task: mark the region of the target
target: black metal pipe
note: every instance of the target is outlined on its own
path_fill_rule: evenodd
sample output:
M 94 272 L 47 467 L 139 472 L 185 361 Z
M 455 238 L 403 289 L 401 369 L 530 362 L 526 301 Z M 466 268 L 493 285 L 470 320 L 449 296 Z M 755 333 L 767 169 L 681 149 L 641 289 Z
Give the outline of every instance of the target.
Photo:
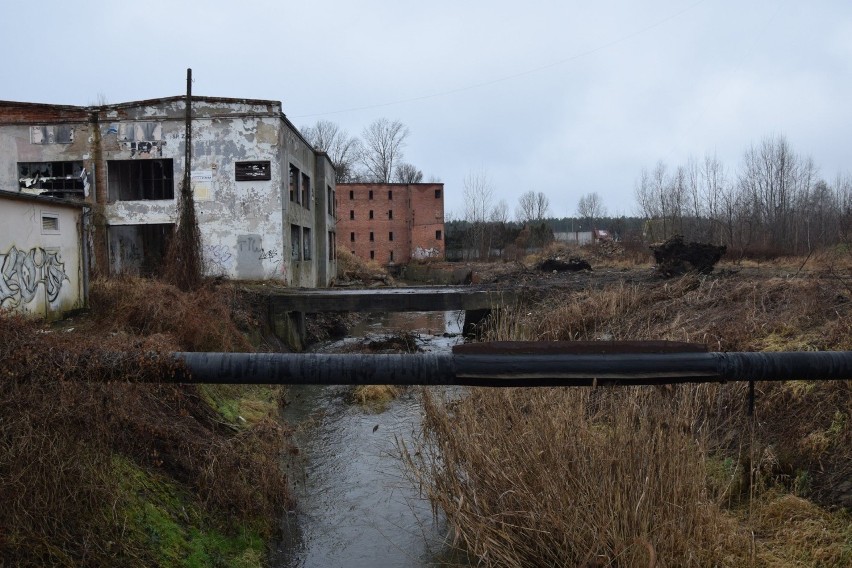
M 460 385 L 496 387 L 521 386 L 647 385 L 692 382 L 811 380 L 852 380 L 852 352 L 844 352 L 724 353 L 579 354 L 482 354 L 438 353 L 388 355 L 344 354 L 216 353 L 176 353 L 175 357 L 184 362 L 185 369 L 174 380 L 191 383 L 364 385 L 371 384 L 412 385 Z

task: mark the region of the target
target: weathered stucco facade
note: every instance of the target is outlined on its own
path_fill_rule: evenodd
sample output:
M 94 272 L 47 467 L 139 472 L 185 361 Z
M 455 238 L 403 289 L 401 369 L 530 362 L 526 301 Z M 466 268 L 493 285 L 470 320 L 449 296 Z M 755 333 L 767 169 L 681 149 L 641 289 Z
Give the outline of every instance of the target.
M 0 308 L 35 314 L 51 319 L 73 309 L 83 307 L 87 300 L 87 291 L 82 228 L 84 207 L 82 203 L 4 191 L 0 191 Z
M 192 97 L 191 176 L 207 274 L 248 280 L 277 279 L 293 286 L 326 286 L 336 273 L 334 198 L 336 188 L 333 168 L 327 156 L 314 150 L 283 115 L 279 101 Z M 94 206 L 97 231 L 93 239 L 96 268 L 108 266 L 112 272 L 154 272 L 162 259 L 177 218 L 177 199 L 185 170 L 185 97 L 168 98 L 93 107 L 78 107 L 0 102 L 0 187 L 31 193 L 80 198 Z

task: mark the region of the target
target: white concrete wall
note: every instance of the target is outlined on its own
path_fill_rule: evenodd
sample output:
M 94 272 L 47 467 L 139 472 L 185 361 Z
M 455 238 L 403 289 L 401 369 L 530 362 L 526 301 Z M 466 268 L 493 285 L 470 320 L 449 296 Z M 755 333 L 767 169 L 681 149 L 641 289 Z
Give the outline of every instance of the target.
M 84 305 L 80 227 L 81 209 L 47 203 L 4 198 L 0 195 L 0 275 L 0 307 L 44 316 L 48 318 L 59 317 L 64 312 Z M 44 230 L 42 223 L 42 215 L 57 217 L 59 230 Z

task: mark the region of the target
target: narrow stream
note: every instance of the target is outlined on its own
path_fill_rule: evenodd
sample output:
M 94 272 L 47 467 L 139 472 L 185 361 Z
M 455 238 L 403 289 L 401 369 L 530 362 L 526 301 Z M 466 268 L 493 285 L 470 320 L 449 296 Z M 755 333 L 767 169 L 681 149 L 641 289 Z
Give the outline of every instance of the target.
M 398 438 L 409 442 L 417 436 L 422 421 L 418 388 L 411 388 L 382 408 L 357 405 L 351 402 L 351 390 L 346 387 L 301 386 L 288 389 L 288 404 L 283 411 L 284 420 L 297 429 L 296 442 L 301 452 L 287 464 L 297 505 L 282 521 L 283 538 L 272 557 L 272 565 L 281 568 L 452 566 L 446 541 L 447 529 L 444 521 L 435 519 L 430 505 L 404 473 L 397 446 Z M 447 349 L 460 340 L 463 312 L 412 312 L 374 315 L 352 330 L 350 338 L 318 347 L 321 352 L 335 352 L 348 343 L 381 338 L 392 332 L 407 331 L 418 335 L 418 346 L 427 351 Z

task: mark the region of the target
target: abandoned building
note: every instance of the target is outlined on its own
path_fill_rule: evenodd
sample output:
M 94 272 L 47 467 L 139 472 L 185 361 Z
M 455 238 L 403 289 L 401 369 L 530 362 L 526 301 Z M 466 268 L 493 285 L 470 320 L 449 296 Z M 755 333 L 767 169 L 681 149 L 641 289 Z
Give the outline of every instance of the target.
M 442 183 L 390 183 L 342 183 L 337 186 L 339 192 L 337 205 L 338 247 L 348 249 L 355 255 L 366 260 L 373 260 L 384 265 L 405 264 L 414 259 L 444 259 L 444 187 Z
M 98 272 L 155 274 L 161 263 L 177 218 L 177 200 L 186 167 L 185 96 L 87 107 L 0 101 L 0 189 L 37 196 L 79 200 L 92 206 L 91 265 Z M 335 276 L 335 174 L 328 156 L 313 149 L 283 114 L 280 101 L 191 97 L 191 184 L 201 236 L 206 273 L 238 279 L 276 279 L 292 286 L 326 286 Z
M 40 315 L 51 320 L 69 311 L 86 305 L 88 293 L 83 224 L 87 221 L 84 213 L 88 206 L 81 202 L 12 192 L 0 191 L 0 308 Z

